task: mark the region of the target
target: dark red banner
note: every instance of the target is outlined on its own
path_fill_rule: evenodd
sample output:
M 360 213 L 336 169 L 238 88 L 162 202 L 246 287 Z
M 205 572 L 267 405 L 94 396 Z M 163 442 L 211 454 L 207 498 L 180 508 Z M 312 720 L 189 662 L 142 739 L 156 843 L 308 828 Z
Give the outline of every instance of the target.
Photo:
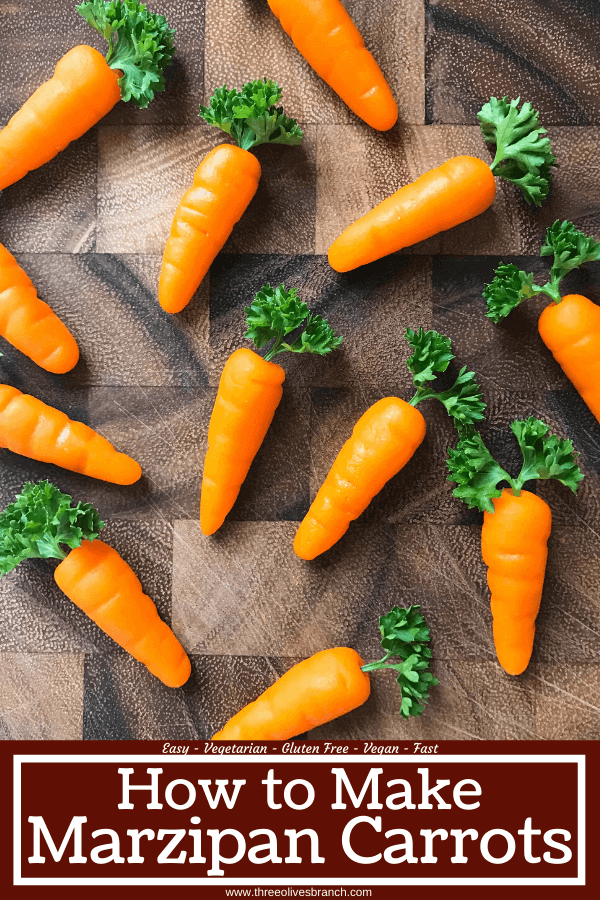
M 158 743 L 6 743 L 2 748 L 2 774 L 13 776 L 13 857 L 2 862 L 12 870 L 12 890 L 163 885 L 207 887 L 261 886 L 275 891 L 244 896 L 354 896 L 349 887 L 387 888 L 394 885 L 420 885 L 435 888 L 491 886 L 589 888 L 594 884 L 596 860 L 588 824 L 597 805 L 598 745 L 584 742 L 395 744 L 363 742 L 261 744 Z M 322 893 L 300 893 L 307 886 Z M 345 887 L 346 894 L 330 892 Z

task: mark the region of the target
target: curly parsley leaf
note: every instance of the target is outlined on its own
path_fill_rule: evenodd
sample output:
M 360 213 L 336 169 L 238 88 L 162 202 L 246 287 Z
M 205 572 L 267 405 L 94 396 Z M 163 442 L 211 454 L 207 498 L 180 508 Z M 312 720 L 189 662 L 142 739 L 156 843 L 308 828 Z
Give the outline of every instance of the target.
M 447 480 L 455 482 L 458 486 L 453 492 L 453 496 L 466 502 L 469 508 L 475 507 L 482 511 L 494 512 L 493 499 L 501 496 L 502 490 L 498 485 L 504 480 L 512 486 L 513 482 L 509 474 L 493 458 L 477 431 L 462 435 L 455 448 L 448 451 L 449 456 L 446 462 L 450 474 Z
M 0 574 L 4 575 L 24 560 L 30 558 L 50 558 L 65 559 L 66 553 L 60 545 L 65 545 L 72 549 L 80 546 L 84 539 L 95 540 L 104 524 L 93 506 L 79 502 L 76 506 L 72 506 L 72 498 L 47 481 L 41 481 L 36 484 L 28 482 L 14 501 L 0 515 Z
M 523 456 L 523 467 L 515 483 L 517 493 L 527 481 L 535 479 L 556 479 L 576 493 L 579 483 L 584 477 L 576 460 L 579 454 L 574 451 L 572 441 L 549 433 L 549 426 L 542 421 L 533 417 L 527 419 L 513 421 L 511 428 L 516 437 Z
M 435 397 L 445 406 L 447 412 L 454 420 L 456 427 L 462 427 L 472 425 L 484 419 L 485 405 L 480 388 L 475 379 L 475 374 L 471 371 L 467 371 L 467 367 L 462 367 L 453 386 L 446 391 L 436 393 Z
M 411 606 L 407 609 L 396 607 L 379 619 L 382 646 L 386 653 L 382 659 L 362 667 L 363 671 L 367 672 L 385 668 L 394 669 L 397 674 L 397 681 L 401 689 L 401 702 L 400 715 L 404 718 L 421 715 L 429 698 L 429 689 L 439 683 L 429 670 L 432 653 L 428 645 L 430 638 L 430 630 L 419 611 L 419 606 Z M 399 663 L 388 662 L 392 657 L 398 657 Z
M 240 91 L 234 89 L 228 90 L 226 86 L 217 89 L 210 98 L 208 107 L 200 106 L 200 116 L 209 124 L 221 129 L 231 136 L 241 148 L 246 150 L 263 143 L 276 143 L 292 145 L 301 144 L 303 133 L 295 120 L 286 116 L 281 108 L 276 106 L 282 95 L 281 89 L 276 82 L 265 79 L 247 82 Z
M 557 219 L 546 231 L 546 241 L 540 252 L 540 256 L 553 256 L 553 263 L 551 271 L 551 282 L 543 288 L 555 299 L 559 299 L 558 286 L 564 276 L 574 269 L 588 262 L 600 259 L 600 243 L 576 228 L 570 221 L 561 222 Z
M 254 342 L 256 347 L 260 349 L 273 339 L 279 336 L 284 336 L 299 327 L 309 314 L 309 310 L 307 304 L 299 299 L 297 289 L 287 290 L 282 283 L 277 288 L 267 284 L 256 294 L 250 307 L 245 308 L 248 330 L 244 336 Z
M 519 108 L 520 98 L 510 101 L 505 97 L 500 99 L 493 97 L 482 108 L 478 114 L 479 123 L 485 141 L 496 145 L 496 155 L 491 167 L 493 174 L 503 177 L 519 187 L 528 203 L 540 206 L 549 192 L 552 178 L 551 167 L 556 166 L 556 158 L 552 152 L 546 129 L 540 126 L 537 113 L 528 101 Z
M 253 341 L 258 350 L 273 340 L 273 346 L 264 357 L 268 361 L 281 352 L 289 352 L 300 353 L 307 352 L 323 355 L 340 346 L 344 338 L 336 335 L 326 320 L 320 316 L 310 313 L 307 304 L 299 299 L 297 289 L 287 290 L 283 284 L 276 287 L 267 284 L 256 294 L 251 306 L 245 309 L 248 328 L 245 337 Z M 282 342 L 284 337 L 301 326 L 304 321 L 306 326 L 292 344 Z
M 343 341 L 342 337 L 336 335 L 326 320 L 320 316 L 309 313 L 306 321 L 305 328 L 294 343 L 290 345 L 282 345 L 282 349 L 298 353 L 307 352 L 324 355 L 339 347 Z
M 417 333 L 408 327 L 405 337 L 414 352 L 407 360 L 407 366 L 412 374 L 414 383 L 417 388 L 424 386 L 426 382 L 434 380 L 437 373 L 442 373 L 446 371 L 450 362 L 454 357 L 451 351 L 451 344 L 450 339 L 433 330 L 425 331 L 421 326 Z
M 87 23 L 104 37 L 110 46 L 105 60 L 110 67 L 123 73 L 118 82 L 123 100 L 128 101 L 141 108 L 146 108 L 157 92 L 163 91 L 165 87 L 163 71 L 171 63 L 175 50 L 173 39 L 174 33 L 164 16 L 150 13 L 144 4 L 135 0 L 90 0 L 75 7 Z
M 444 405 L 448 413 L 454 420 L 457 427 L 474 424 L 483 418 L 485 407 L 480 388 L 475 380 L 474 374 L 463 367 L 451 388 L 442 392 L 436 391 L 429 383 L 446 370 L 453 357 L 450 339 L 434 330 L 426 331 L 420 327 L 417 333 L 409 328 L 404 335 L 414 352 L 407 361 L 407 365 L 413 376 L 413 381 L 417 390 L 410 404 L 415 406 L 424 399 L 437 399 Z
M 485 287 L 483 295 L 487 305 L 487 315 L 496 325 L 524 300 L 533 296 L 542 289 L 533 284 L 534 276 L 523 271 L 513 264 L 500 264 L 495 271 L 495 276 L 492 282 Z

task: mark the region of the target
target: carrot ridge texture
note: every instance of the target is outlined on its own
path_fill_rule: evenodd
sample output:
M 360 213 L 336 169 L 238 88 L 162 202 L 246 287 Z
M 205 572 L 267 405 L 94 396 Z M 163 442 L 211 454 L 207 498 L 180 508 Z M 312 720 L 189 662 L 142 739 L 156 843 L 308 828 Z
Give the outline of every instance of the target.
M 330 721 L 362 705 L 370 695 L 370 680 L 368 675 L 361 671 L 363 660 L 353 649 L 343 647 L 321 651 L 292 667 L 258 698 L 232 717 L 222 730 L 214 735 L 213 740 L 285 740 Z
M 458 156 L 450 159 L 401 188 L 353 223 L 334 241 L 329 250 L 328 258 L 333 270 L 345 272 L 366 264 L 426 239 L 475 217 L 490 207 L 496 195 L 496 182 L 489 165 L 476 157 Z
M 565 295 L 559 304 L 553 303 L 545 308 L 539 319 L 538 326 L 540 336 L 595 417 L 600 423 L 600 307 L 582 295 Z
M 0 243 L 0 335 L 44 369 L 56 374 L 68 372 L 76 365 L 79 358 L 79 351 L 76 341 L 68 329 L 48 305 L 38 297 L 36 290 L 29 277 L 6 248 Z
M 551 531 L 552 515 L 549 506 L 535 494 L 522 490 L 518 497 L 513 494 L 512 489 L 504 489 L 501 496 L 493 499 L 494 513 L 485 512 L 481 538 L 483 560 L 488 567 L 487 579 L 491 594 L 494 639 L 498 660 L 507 673 L 518 676 L 526 669 L 532 653 L 535 630 L 535 622 L 540 607 L 548 552 L 547 543 Z
M 179 312 L 189 303 L 219 252 L 256 193 L 261 173 L 260 163 L 253 154 L 232 144 L 222 144 L 210 151 L 197 168 L 192 186 L 183 196 L 177 208 L 165 247 L 159 284 L 159 303 L 169 313 Z
M 282 367 L 275 363 L 266 361 L 252 350 L 244 348 L 235 351 L 228 359 L 222 373 L 208 431 L 208 450 L 205 458 L 201 494 L 201 530 L 208 536 L 216 532 L 233 506 L 254 458 L 264 439 L 282 396 L 285 373 Z
M 141 477 L 141 468 L 137 462 L 125 454 L 117 451 L 109 441 L 84 424 L 72 420 L 64 413 L 47 405 L 35 397 L 23 393 L 10 385 L 0 385 L 0 446 L 26 457 L 53 464 L 101 480 L 124 485 L 132 484 Z
M 320 77 L 332 88 L 355 114 L 375 129 L 383 131 L 390 129 L 398 119 L 398 108 L 388 84 L 372 54 L 366 48 L 362 37 L 340 0 L 268 0 L 269 6 L 300 53 Z
M 351 436 L 342 448 L 295 536 L 294 549 L 299 558 L 310 560 L 332 547 L 347 531 L 351 522 L 365 510 L 373 498 L 395 474 L 401 470 L 411 458 L 424 439 L 426 427 L 422 414 L 413 406 L 399 398 L 389 397 L 379 401 L 369 408 L 357 422 Z
M 149 671 L 169 687 L 179 687 L 187 681 L 191 672 L 190 662 L 182 646 L 168 625 L 160 619 L 155 604 L 143 591 L 139 580 L 131 568 L 113 548 L 97 539 L 92 542 L 85 539 L 79 548 L 73 549 L 55 570 L 55 580 L 59 588 L 106 633 L 136 659 L 144 664 Z
M 0 132 L 0 191 L 23 178 L 28 172 L 42 166 L 67 147 L 69 143 L 83 135 L 112 109 L 122 97 L 118 83 L 119 73 L 109 66 L 100 52 L 90 46 L 80 45 L 68 51 L 57 63 L 53 77 L 34 92 Z

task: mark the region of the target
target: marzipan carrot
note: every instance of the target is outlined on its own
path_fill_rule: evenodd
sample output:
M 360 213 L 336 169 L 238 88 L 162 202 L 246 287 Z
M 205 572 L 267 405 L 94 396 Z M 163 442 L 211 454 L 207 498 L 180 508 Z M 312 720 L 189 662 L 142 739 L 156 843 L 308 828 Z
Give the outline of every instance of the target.
M 268 0 L 269 6 L 300 53 L 320 77 L 332 88 L 357 116 L 376 129 L 383 131 L 390 129 L 397 121 L 398 109 L 388 84 L 372 54 L 366 48 L 362 37 L 340 0 Z
M 490 589 L 494 640 L 498 661 L 509 675 L 519 675 L 527 668 L 533 648 L 535 625 L 542 596 L 552 518 L 550 508 L 541 498 L 523 489 L 523 485 L 530 480 L 553 478 L 566 485 L 575 493 L 583 476 L 578 465 L 571 441 L 549 434 L 548 425 L 531 417 L 513 422 L 511 426 L 523 454 L 523 465 L 518 478 L 512 478 L 492 457 L 478 432 L 471 429 L 464 431 L 455 449 L 449 451 L 448 468 L 450 473 L 449 480 L 458 483 L 453 495 L 485 512 L 481 538 L 483 559 L 488 568 L 488 585 Z M 498 487 L 503 482 L 508 482 L 509 488 Z
M 240 348 L 230 356 L 223 370 L 208 430 L 208 450 L 204 464 L 201 500 L 201 526 L 204 534 L 210 535 L 220 528 L 227 514 L 233 506 L 256 454 L 265 437 L 283 393 L 284 369 L 275 363 L 268 362 L 248 348 Z
M 105 59 L 95 48 L 85 45 L 77 46 L 68 51 L 57 64 L 52 78 L 37 89 L 0 132 L 0 191 L 53 158 L 71 142 L 85 133 L 111 110 L 121 98 L 144 109 L 153 98 L 155 93 L 164 89 L 163 69 L 169 64 L 174 53 L 173 33 L 164 17 L 150 13 L 139 0 L 118 0 L 114 2 L 92 0 L 78 5 L 77 10 L 93 28 L 106 38 L 110 48 Z
M 204 464 L 201 500 L 201 527 L 204 534 L 213 534 L 222 524 L 233 506 L 253 460 L 267 432 L 283 393 L 284 369 L 271 361 L 274 356 L 286 351 L 326 354 L 342 343 L 322 317 L 310 313 L 306 304 L 298 299 L 296 289 L 287 291 L 283 285 L 275 288 L 267 285 L 257 293 L 251 306 L 246 311 L 248 330 L 245 336 L 259 349 L 273 342 L 264 359 L 248 348 L 235 350 L 225 364 L 209 425 L 208 448 Z M 306 321 L 304 330 L 292 344 L 282 342 L 285 336 Z
M 303 559 L 313 559 L 333 546 L 347 531 L 351 522 L 360 516 L 386 483 L 406 465 L 422 442 L 426 431 L 425 420 L 421 412 L 400 398 L 388 397 L 378 401 L 363 414 L 355 426 L 351 436 L 341 449 L 295 536 L 294 552 Z
M 333 720 L 362 705 L 370 695 L 370 681 L 368 672 L 380 669 L 395 669 L 402 696 L 400 714 L 405 718 L 421 715 L 429 698 L 428 689 L 439 682 L 428 670 L 432 653 L 427 644 L 430 638 L 429 630 L 416 605 L 405 609 L 395 607 L 386 615 L 380 618 L 381 641 L 385 654 L 382 659 L 365 665 L 355 649 L 343 647 L 320 651 L 291 668 L 253 702 L 239 712 L 214 736 L 212 740 L 286 740 Z M 399 663 L 388 662 L 393 657 L 398 657 Z
M 66 414 L 45 404 L 33 396 L 24 394 L 12 386 L 4 384 L 0 386 L 0 446 L 20 455 L 48 463 L 101 480 L 124 485 L 132 484 L 141 477 L 141 467 L 137 462 L 125 454 L 116 451 L 110 442 L 83 423 L 70 420 Z
M 146 666 L 149 671 L 169 687 L 179 687 L 187 681 L 191 672 L 190 662 L 182 646 L 167 624 L 160 619 L 155 604 L 144 592 L 137 576 L 116 550 L 99 540 L 84 540 L 79 547 L 72 550 L 55 570 L 54 576 L 58 587 L 104 631 L 131 655 Z
M 0 574 L 4 575 L 26 559 L 35 557 L 54 558 L 62 560 L 53 574 L 58 587 L 117 643 L 169 687 L 179 687 L 188 680 L 191 670 L 189 659 L 173 632 L 159 617 L 154 603 L 143 591 L 140 581 L 129 566 L 113 548 L 96 539 L 103 525 L 96 510 L 89 504 L 71 505 L 71 498 L 45 480 L 36 485 L 28 482 L 16 500 L 0 516 Z M 62 546 L 71 548 L 68 554 Z
M 540 317 L 538 327 L 542 339 L 595 417 L 600 423 L 600 307 L 582 295 L 565 295 L 559 304 L 554 304 L 545 308 Z
M 261 173 L 260 163 L 252 153 L 230 144 L 216 146 L 202 161 L 195 172 L 193 185 L 183 196 L 177 208 L 165 248 L 159 284 L 159 302 L 166 312 L 179 313 L 189 302 L 207 273 L 213 261 L 227 240 L 234 226 L 244 213 L 257 189 Z
M 249 150 L 263 143 L 296 145 L 302 142 L 302 132 L 294 120 L 288 118 L 276 104 L 281 100 L 281 91 L 277 83 L 265 80 L 248 82 L 239 92 L 225 87 L 216 90 L 207 107 L 200 106 L 200 115 L 206 122 L 223 130 L 233 138 L 236 143 L 217 146 L 202 160 L 195 173 L 193 185 L 183 196 L 177 208 L 165 248 L 159 284 L 159 303 L 169 313 L 179 312 L 189 303 L 212 263 L 246 209 L 256 192 L 261 174 L 260 162 Z
M 496 192 L 495 176 L 500 176 L 519 186 L 527 202 L 539 206 L 548 194 L 552 178 L 551 169 L 555 162 L 545 130 L 539 125 L 537 112 L 526 102 L 518 109 L 519 99 L 509 102 L 492 98 L 477 114 L 485 141 L 497 145 L 497 152 L 491 167 L 478 158 L 467 156 L 454 157 L 401 188 L 352 224 L 334 241 L 329 250 L 329 262 L 336 271 L 345 272 L 412 245 L 475 217 L 485 211 L 493 202 Z
M 44 369 L 53 373 L 65 373 L 75 366 L 79 357 L 78 347 L 71 333 L 47 304 L 38 298 L 36 290 L 28 276 L 8 250 L 0 243 L 0 335 Z
M 420 329 L 418 333 L 408 329 L 405 336 L 414 352 L 407 362 L 417 391 L 409 403 L 394 396 L 381 399 L 366 411 L 357 423 L 350 437 L 341 449 L 296 534 L 294 542 L 295 554 L 309 561 L 332 547 L 347 531 L 352 521 L 358 518 L 388 481 L 406 465 L 422 442 L 426 431 L 425 419 L 415 405 L 425 399 L 439 399 L 453 418 L 464 425 L 471 424 L 483 418 L 484 405 L 472 372 L 462 369 L 453 386 L 445 392 L 436 392 L 427 383 L 446 370 L 453 357 L 449 339 L 437 332 Z
M 600 307 L 582 295 L 572 294 L 561 297 L 559 287 L 562 280 L 569 272 L 587 262 L 600 259 L 600 243 L 576 229 L 572 223 L 557 221 L 547 229 L 546 241 L 541 251 L 541 256 L 554 256 L 550 281 L 541 287 L 533 283 L 534 275 L 525 273 L 512 264 L 501 264 L 497 269 L 493 280 L 484 291 L 488 309 L 487 315 L 497 324 L 523 300 L 540 293 L 550 296 L 554 302 L 544 309 L 537 324 L 540 336 L 595 417 L 600 423 Z
M 551 531 L 552 515 L 548 504 L 536 495 L 523 489 L 517 498 L 511 489 L 504 488 L 500 497 L 492 499 L 494 513 L 485 511 L 481 537 L 482 559 L 488 568 L 487 579 L 491 595 L 494 641 L 499 662 L 508 674 L 517 675 L 523 672 L 528 665 L 533 646 L 536 620 L 541 602 L 548 550 L 547 543 Z

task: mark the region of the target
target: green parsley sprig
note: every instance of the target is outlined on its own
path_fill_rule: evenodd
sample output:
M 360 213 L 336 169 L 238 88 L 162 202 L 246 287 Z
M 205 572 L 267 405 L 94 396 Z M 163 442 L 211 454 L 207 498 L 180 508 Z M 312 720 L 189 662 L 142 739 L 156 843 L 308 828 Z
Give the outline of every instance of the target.
M 556 158 L 552 152 L 546 129 L 539 125 L 538 115 L 529 102 L 524 102 L 519 110 L 520 97 L 509 102 L 507 96 L 500 99 L 493 97 L 482 108 L 478 114 L 479 123 L 485 141 L 496 145 L 496 153 L 491 169 L 493 174 L 504 178 L 520 188 L 526 201 L 530 204 L 540 206 L 548 194 L 552 179 L 551 168 L 556 166 Z
M 577 462 L 578 453 L 574 451 L 572 442 L 550 433 L 548 425 L 539 419 L 530 417 L 524 420 L 515 420 L 510 426 L 519 444 L 523 458 L 523 464 L 519 474 L 515 479 L 497 463 L 484 443 L 479 433 L 473 429 L 463 431 L 455 449 L 449 449 L 447 464 L 450 474 L 448 480 L 457 483 L 452 495 L 467 503 L 468 507 L 490 512 L 494 512 L 493 499 L 502 496 L 501 482 L 505 482 L 512 489 L 515 496 L 519 496 L 525 482 L 536 479 L 555 479 L 576 493 L 579 483 L 584 477 Z
M 123 73 L 118 82 L 123 100 L 128 101 L 141 108 L 146 108 L 157 92 L 163 91 L 165 87 L 163 72 L 171 62 L 175 51 L 174 42 L 174 33 L 164 16 L 151 13 L 144 4 L 135 0 L 90 0 L 75 7 L 87 23 L 104 37 L 110 46 L 105 60 L 110 67 Z
M 228 90 L 226 86 L 217 89 L 210 98 L 208 107 L 200 106 L 200 116 L 209 124 L 219 128 L 231 136 L 240 148 L 247 150 L 263 143 L 297 145 L 302 142 L 303 133 L 295 120 L 286 116 L 282 108 L 277 106 L 281 99 L 282 91 L 276 82 L 265 79 L 247 82 L 239 91 L 234 89 Z
M 397 681 L 401 689 L 401 702 L 400 715 L 405 719 L 422 714 L 429 698 L 429 689 L 439 683 L 429 670 L 432 651 L 427 645 L 430 640 L 430 630 L 419 611 L 419 605 L 414 605 L 407 609 L 396 607 L 378 620 L 381 634 L 381 644 L 386 654 L 379 660 L 362 666 L 362 670 L 366 673 L 381 669 L 393 669 L 397 674 Z M 396 657 L 399 662 L 389 662 Z
M 272 346 L 265 355 L 265 360 L 270 361 L 281 352 L 327 354 L 341 345 L 343 338 L 336 335 L 326 320 L 320 316 L 310 312 L 307 304 L 299 299 L 297 289 L 287 290 L 283 284 L 274 287 L 267 283 L 255 296 L 251 306 L 245 308 L 248 329 L 245 335 L 259 349 L 272 342 Z M 286 336 L 300 327 L 304 322 L 304 328 L 292 343 L 283 342 Z
M 96 509 L 89 504 L 79 502 L 73 507 L 72 498 L 47 481 L 41 481 L 36 484 L 28 482 L 15 500 L 0 515 L 0 574 L 5 575 L 27 558 L 49 558 L 64 559 L 67 554 L 62 545 L 72 549 L 79 547 L 84 539 L 93 540 L 97 537 L 104 525 Z
M 534 283 L 534 275 L 520 270 L 515 265 L 502 263 L 495 271 L 495 276 L 492 282 L 484 287 L 483 296 L 487 305 L 487 316 L 497 324 L 524 300 L 544 292 L 556 303 L 561 303 L 560 284 L 567 274 L 585 263 L 600 259 L 600 243 L 579 230 L 569 221 L 561 222 L 557 220 L 547 229 L 545 242 L 540 251 L 541 257 L 552 256 L 553 260 L 549 281 L 541 286 Z
M 413 377 L 413 382 L 418 390 L 409 402 L 414 406 L 426 399 L 436 399 L 443 404 L 449 414 L 457 425 L 462 426 L 472 425 L 482 420 L 484 416 L 485 404 L 473 372 L 467 371 L 466 367 L 462 367 L 452 387 L 443 392 L 435 391 L 429 383 L 446 370 L 453 357 L 450 339 L 434 330 L 426 331 L 421 328 L 416 332 L 409 328 L 404 335 L 414 352 L 407 361 L 407 366 Z

